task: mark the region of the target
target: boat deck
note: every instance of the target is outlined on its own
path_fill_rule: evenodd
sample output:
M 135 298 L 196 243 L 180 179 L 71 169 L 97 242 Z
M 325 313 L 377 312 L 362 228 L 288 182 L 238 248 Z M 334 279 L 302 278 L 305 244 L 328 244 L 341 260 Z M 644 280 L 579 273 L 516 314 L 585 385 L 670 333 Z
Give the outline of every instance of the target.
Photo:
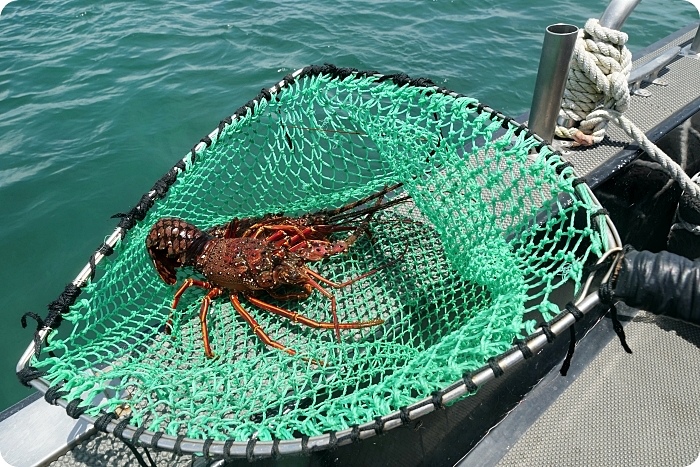
M 559 376 L 557 367 L 463 461 L 464 466 L 495 465 L 503 467 L 529 465 L 552 466 L 568 465 L 643 466 L 684 466 L 692 464 L 700 455 L 700 432 L 697 428 L 700 417 L 700 387 L 697 383 L 700 379 L 700 327 L 669 318 L 625 308 L 627 342 L 634 353 L 628 354 L 622 349 L 609 320 L 605 319 L 579 344 L 567 377 Z

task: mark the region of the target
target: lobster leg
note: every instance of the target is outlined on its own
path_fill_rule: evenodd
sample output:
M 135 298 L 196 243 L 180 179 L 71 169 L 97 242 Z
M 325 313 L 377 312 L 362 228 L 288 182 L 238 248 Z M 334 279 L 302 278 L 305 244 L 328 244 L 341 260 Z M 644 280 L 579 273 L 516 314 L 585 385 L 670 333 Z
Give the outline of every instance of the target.
M 249 302 L 260 308 L 291 320 L 295 323 L 299 323 L 317 329 L 335 329 L 338 340 L 340 340 L 339 329 L 357 329 L 375 326 L 383 323 L 383 319 L 378 319 L 366 321 L 343 323 L 337 323 L 337 317 L 334 310 L 334 314 L 335 322 L 320 322 L 307 317 L 301 314 L 270 304 L 250 295 L 245 295 Z M 294 350 L 286 347 L 271 338 L 265 333 L 257 322 L 242 306 L 238 298 L 237 294 L 232 294 L 231 299 L 233 306 L 239 313 L 249 324 L 253 328 L 253 332 L 267 345 L 286 352 L 293 356 L 297 353 Z M 326 296 L 331 298 L 333 305 L 335 304 L 335 298 L 330 294 L 324 290 Z M 323 365 L 323 362 L 317 362 L 312 359 L 312 362 Z
M 181 297 L 188 288 L 192 286 L 195 286 L 210 290 L 214 288 L 212 284 L 208 282 L 202 281 L 195 279 L 189 278 L 184 280 L 182 285 L 180 287 L 176 292 L 172 301 L 171 308 L 176 309 Z
M 336 309 L 337 308 L 335 296 L 326 290 L 319 284 L 309 277 L 307 277 L 307 283 L 317 290 L 325 296 L 331 301 L 331 313 L 333 321 L 332 323 L 334 328 L 337 340 L 339 342 L 341 341 L 340 332 L 340 324 L 337 316 Z M 307 273 L 311 271 L 307 269 Z M 322 277 L 319 274 L 318 277 Z
M 187 278 L 183 283 L 176 292 L 173 299 L 171 306 L 172 309 L 165 326 L 165 333 L 170 335 L 172 330 L 172 319 L 173 313 L 177 306 L 181 297 L 188 288 L 192 286 L 197 286 L 209 290 L 213 288 L 213 287 L 210 283 L 190 278 Z
M 286 347 L 269 337 L 269 335 L 264 332 L 258 322 L 253 318 L 251 314 L 244 309 L 241 304 L 237 293 L 230 294 L 230 297 L 232 304 L 236 310 L 251 327 L 254 333 L 264 344 L 285 352 L 291 355 L 296 355 L 295 351 Z
M 284 224 L 276 224 L 272 225 L 262 225 L 251 237 L 256 238 L 264 231 L 272 231 L 273 233 L 265 238 L 265 241 L 273 243 L 278 247 L 290 247 L 294 248 L 297 244 L 306 243 L 307 240 L 312 242 L 317 241 L 323 241 L 318 238 L 324 238 L 328 235 L 335 232 L 349 231 L 356 230 L 353 226 L 330 225 L 318 224 L 320 225 L 307 226 L 302 228 L 294 225 Z M 330 243 L 327 240 L 323 243 Z
M 173 301 L 171 306 L 174 311 L 176 309 L 180 299 L 184 293 L 189 287 L 194 286 L 200 287 L 209 290 L 206 296 L 203 298 L 200 310 L 200 321 L 205 354 L 209 358 L 213 358 L 214 356 L 210 346 L 208 331 L 206 320 L 207 314 L 212 300 L 223 294 L 223 289 L 213 286 L 211 283 L 190 278 L 187 278 L 174 295 Z M 171 312 L 165 327 L 166 334 L 170 334 L 172 329 L 172 316 L 173 312 Z
M 271 224 L 267 225 L 261 225 L 250 237 L 254 238 L 258 238 L 265 230 L 275 232 L 264 240 L 272 242 L 285 238 L 285 233 L 290 232 L 295 234 L 295 236 L 299 235 L 303 235 L 302 230 L 297 226 L 285 224 Z
M 314 239 L 324 238 L 328 235 L 335 232 L 348 231 L 355 230 L 355 227 L 351 226 L 318 224 L 318 225 L 305 227 L 303 230 L 299 230 L 297 234 L 287 238 L 280 240 L 282 237 L 278 235 L 273 235 L 267 238 L 268 241 L 276 242 L 275 244 L 278 246 L 292 247 L 305 240 L 309 239 L 316 240 Z
M 336 301 L 335 297 L 318 283 L 310 278 L 312 277 L 321 282 L 331 287 L 338 289 L 346 287 L 362 279 L 370 276 L 385 268 L 391 267 L 403 258 L 409 248 L 407 248 L 401 255 L 385 264 L 346 281 L 339 283 L 328 280 L 316 272 L 308 268 L 305 268 L 305 273 L 311 277 L 307 277 L 307 283 L 331 300 L 331 311 L 337 339 L 340 341 L 340 336 L 339 329 L 342 329 L 339 325 L 336 313 Z
M 245 296 L 249 301 L 256 306 L 262 309 L 286 318 L 295 323 L 299 323 L 315 329 L 334 329 L 336 325 L 331 322 L 320 322 L 303 315 L 265 302 L 253 296 Z M 383 323 L 383 319 L 376 319 L 368 321 L 352 322 L 338 323 L 338 329 L 357 329 L 375 326 Z
M 207 322 L 206 323 L 207 313 L 212 300 L 223 294 L 223 289 L 217 288 L 212 288 L 203 299 L 200 311 L 200 321 L 205 354 L 209 358 L 213 358 L 214 356 L 210 346 Z
M 276 293 L 274 290 L 268 290 L 267 293 L 273 298 L 279 300 L 304 300 L 308 298 L 313 292 L 313 288 L 307 284 L 302 285 L 303 291 L 296 292 L 283 294 Z

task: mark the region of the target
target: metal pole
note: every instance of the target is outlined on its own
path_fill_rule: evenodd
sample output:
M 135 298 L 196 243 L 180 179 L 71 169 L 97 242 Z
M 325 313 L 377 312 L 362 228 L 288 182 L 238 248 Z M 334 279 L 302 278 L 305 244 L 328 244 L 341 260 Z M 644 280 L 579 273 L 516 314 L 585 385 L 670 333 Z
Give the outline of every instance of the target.
M 554 130 L 562 99 L 574 49 L 579 30 L 576 26 L 565 24 L 554 24 L 546 28 L 530 113 L 529 126 L 532 132 L 538 135 L 544 140 L 551 143 L 554 134 Z
M 696 34 L 692 43 L 690 47 L 689 52 L 692 54 L 700 54 L 700 24 L 696 33 Z
M 611 0 L 608 6 L 599 20 L 599 24 L 604 27 L 611 29 L 620 30 L 620 29 L 633 10 L 642 0 Z

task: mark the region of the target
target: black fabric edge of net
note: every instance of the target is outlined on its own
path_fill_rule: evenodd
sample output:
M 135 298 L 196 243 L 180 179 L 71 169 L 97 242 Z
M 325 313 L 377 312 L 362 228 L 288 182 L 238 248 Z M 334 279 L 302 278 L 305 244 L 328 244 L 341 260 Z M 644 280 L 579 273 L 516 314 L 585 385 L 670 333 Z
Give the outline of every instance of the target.
M 499 356 L 490 358 L 487 364 L 463 376 L 462 380 L 434 393 L 429 397 L 373 421 L 344 430 L 291 440 L 262 442 L 254 438 L 245 443 L 232 440 L 218 441 L 208 438 L 203 440 L 169 436 L 162 432 L 154 432 L 128 424 L 128 418 L 118 419 L 114 413 L 104 413 L 97 418 L 83 414 L 87 409 L 82 399 L 63 400 L 62 382 L 52 387 L 42 378 L 47 373 L 27 364 L 17 372 L 19 382 L 28 387 L 37 379 L 36 389 L 46 387 L 45 398 L 50 404 L 63 406 L 69 416 L 75 419 L 81 418 L 99 426 L 100 431 L 113 434 L 128 444 L 147 446 L 140 440 L 143 435 L 151 436 L 149 447 L 172 450 L 167 446 L 174 442 L 178 452 L 216 456 L 211 447 L 221 447 L 223 459 L 244 458 L 251 460 L 266 457 L 278 458 L 282 454 L 280 446 L 287 446 L 283 454 L 309 453 L 323 449 L 330 449 L 383 433 L 387 430 L 409 423 L 437 409 L 445 409 L 445 405 L 463 395 L 475 393 L 481 385 L 504 374 L 501 363 L 503 359 L 517 352 L 526 360 L 534 355 L 528 344 L 544 333 L 549 343 L 555 336 L 548 326 L 572 312 L 568 308 L 556 316 L 525 340 L 515 340 L 512 348 Z M 197 154 L 214 143 L 212 136 L 217 137 L 237 119 L 253 112 L 261 100 L 269 101 L 285 87 L 302 78 L 325 75 L 341 79 L 375 77 L 379 83 L 390 80 L 396 85 L 428 88 L 433 92 L 457 98 L 467 96 L 436 85 L 429 78 L 412 78 L 402 73 L 383 75 L 375 71 L 360 71 L 354 68 L 337 67 L 331 64 L 307 66 L 287 75 L 276 85 L 262 90 L 256 97 L 237 109 L 232 115 L 221 120 L 216 129 L 202 139 L 142 196 L 137 204 L 128 213 L 118 213 L 111 217 L 120 219 L 115 232 L 123 240 L 131 228 L 144 219 L 157 200 L 164 198 L 181 173 L 186 171 L 188 156 L 192 165 L 196 163 Z M 34 335 L 35 356 L 40 356 L 42 340 L 40 330 L 55 330 L 61 325 L 61 318 L 75 302 L 87 280 L 70 283 L 56 300 L 48 304 L 49 312 L 43 320 L 36 313 L 29 312 L 22 316 L 22 326 L 26 327 L 26 316 L 37 320 L 37 328 Z M 480 114 L 487 113 L 492 121 L 500 120 L 503 129 L 515 127 L 514 136 L 520 136 L 524 131 L 526 138 L 533 138 L 539 143 L 533 149 L 539 152 L 548 144 L 525 125 L 481 103 L 468 103 L 467 107 Z M 112 255 L 116 241 L 112 244 L 105 242 L 91 255 L 87 266 L 90 280 L 94 278 L 98 253 L 103 256 Z M 183 443 L 201 446 L 197 451 L 182 450 Z M 566 161 L 555 167 L 558 174 L 571 165 Z M 492 375 L 478 384 L 474 380 L 485 373 Z M 575 186 L 587 182 L 582 178 L 575 178 Z M 549 157 L 562 155 L 553 150 Z

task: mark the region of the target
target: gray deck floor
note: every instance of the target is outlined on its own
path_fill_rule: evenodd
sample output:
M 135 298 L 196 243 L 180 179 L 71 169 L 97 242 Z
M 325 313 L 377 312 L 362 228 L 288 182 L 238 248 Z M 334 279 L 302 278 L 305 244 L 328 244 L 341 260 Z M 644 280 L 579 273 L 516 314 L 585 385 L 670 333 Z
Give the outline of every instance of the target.
M 594 466 L 687 466 L 700 457 L 700 327 L 667 318 L 640 312 L 625 328 L 628 343 L 634 352 L 630 355 L 625 352 L 614 338 L 514 445 L 497 465 L 502 466 L 561 466 L 565 465 Z

